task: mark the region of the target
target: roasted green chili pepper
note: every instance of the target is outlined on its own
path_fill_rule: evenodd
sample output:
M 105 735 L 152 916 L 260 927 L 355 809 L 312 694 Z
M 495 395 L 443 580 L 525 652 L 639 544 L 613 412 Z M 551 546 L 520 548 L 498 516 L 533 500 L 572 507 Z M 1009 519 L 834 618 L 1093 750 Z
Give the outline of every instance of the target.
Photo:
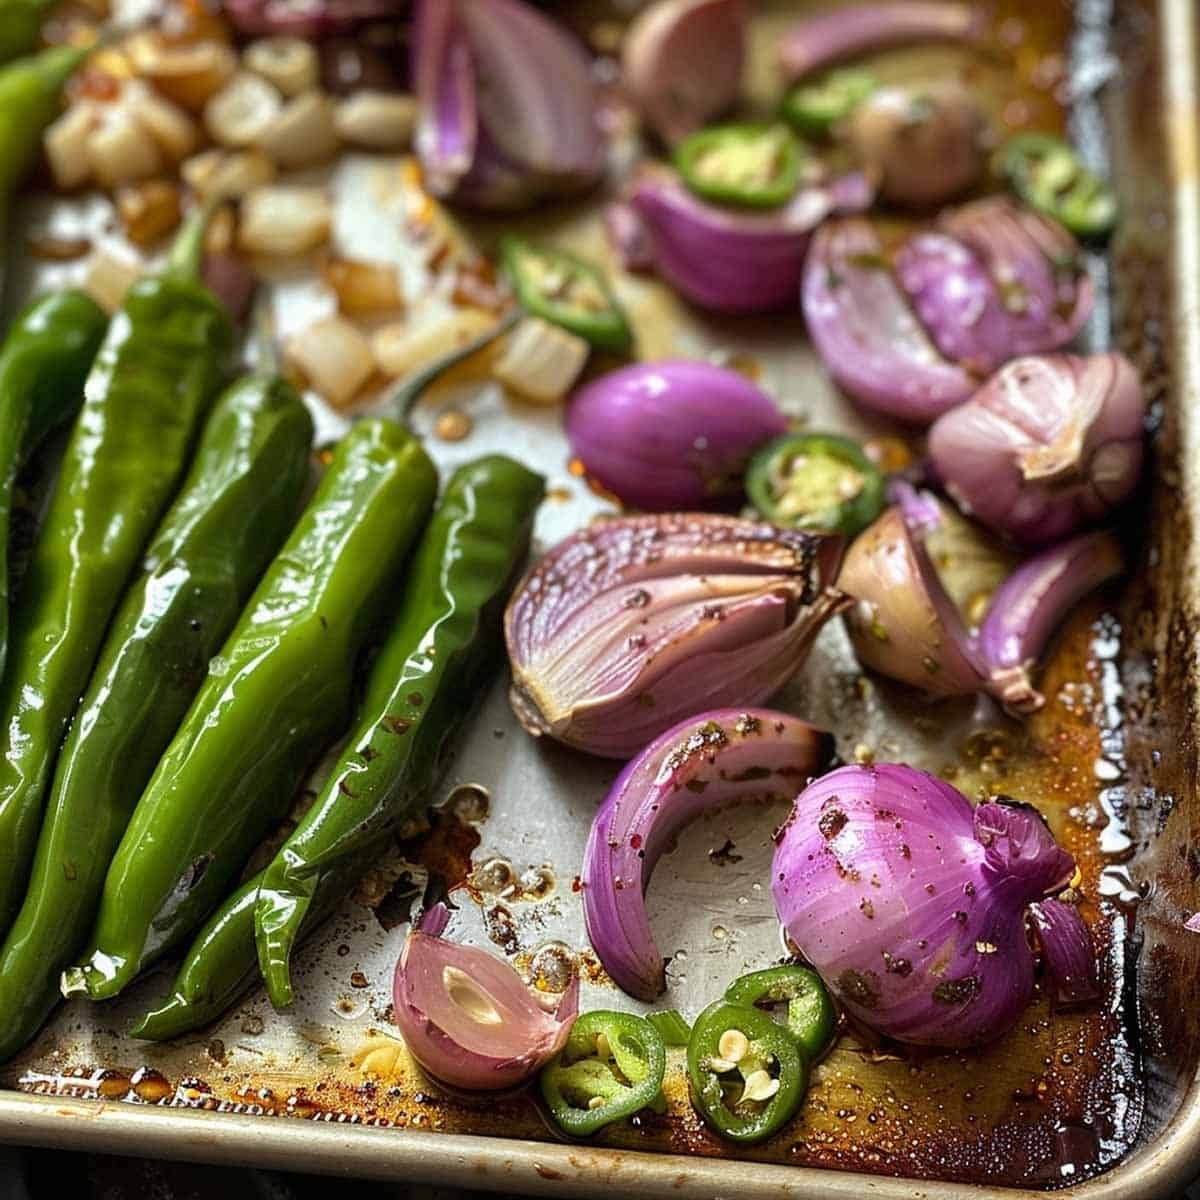
M 314 497 L 209 668 L 209 674 L 138 803 L 106 878 L 95 930 L 85 965 L 64 972 L 63 992 L 101 998 L 117 994 L 149 962 L 197 928 L 220 901 L 253 847 L 286 809 L 308 765 L 338 731 L 349 711 L 356 660 L 391 591 L 398 586 L 406 556 L 429 512 L 437 487 L 436 471 L 415 437 L 391 421 L 369 420 L 356 425 L 338 447 Z
M 90 297 L 80 291 L 63 291 L 37 299 L 17 318 L 0 350 L 0 675 L 7 655 L 9 601 L 8 540 L 13 495 L 18 472 L 49 431 L 73 415 L 82 401 L 84 384 L 108 323 L 106 315 Z
M 438 750 L 460 725 L 492 664 L 501 656 L 500 616 L 507 591 L 503 558 L 507 547 L 510 575 L 525 557 L 530 517 L 542 494 L 539 479 L 505 458 L 492 457 L 464 466 L 451 479 L 418 553 L 403 611 L 426 604 L 425 616 L 401 621 L 373 667 L 360 717 L 360 730 L 347 741 L 352 748 L 373 732 L 379 711 L 387 711 L 391 695 L 403 707 L 414 682 L 428 703 L 414 717 L 398 759 L 393 759 L 393 795 L 405 804 L 392 817 L 403 817 L 411 796 L 421 803 L 427 797 L 437 768 Z M 253 914 L 264 876 L 259 874 L 225 902 L 194 941 L 179 972 L 171 998 L 134 1028 L 135 1036 L 156 1040 L 174 1037 L 212 1021 L 258 978 Z M 304 878 L 298 903 L 304 907 L 301 935 L 315 927 L 343 898 L 391 831 L 384 823 L 356 854 L 348 854 L 321 873 L 310 902 L 306 897 L 312 882 Z M 457 630 L 475 629 L 471 653 L 454 658 Z M 331 772 L 331 781 L 344 778 L 344 767 L 356 761 L 351 749 Z M 416 651 L 433 637 L 433 659 L 418 659 Z M 484 551 L 482 571 L 470 566 L 479 550 Z M 446 656 L 455 662 L 441 674 L 434 670 Z M 469 587 L 457 591 L 465 572 L 470 574 Z M 415 679 L 408 673 L 414 666 L 423 672 Z M 477 610 L 478 618 L 472 627 L 470 611 Z M 375 777 L 377 788 L 387 782 Z
M 632 336 L 626 317 L 603 275 L 597 268 L 570 252 L 508 235 L 501 242 L 502 264 L 521 305 L 527 312 L 558 325 L 601 349 L 622 353 L 631 346 Z
M 837 1014 L 828 993 L 816 972 L 806 967 L 787 965 L 749 973 L 730 983 L 723 998 L 729 1003 L 743 1006 L 765 1008 L 780 1004 L 787 1005 L 785 1026 L 810 1062 L 820 1057 L 832 1040 L 837 1022 Z
M 0 932 L 5 932 L 21 898 L 39 827 L 45 790 L 66 725 L 85 688 L 110 619 L 141 552 L 178 485 L 194 443 L 195 434 L 217 388 L 233 332 L 221 303 L 197 281 L 205 213 L 190 218 L 163 273 L 136 282 L 113 320 L 87 380 L 83 403 L 13 612 L 9 661 L 0 690 L 0 726 L 6 749 L 0 768 Z
M 187 479 L 147 550 L 142 574 L 124 597 L 59 758 L 25 902 L 0 952 L 0 1062 L 30 1038 L 58 999 L 59 972 L 79 953 L 91 929 L 106 873 L 134 806 L 204 679 L 210 658 L 220 647 L 267 564 L 286 538 L 297 514 L 307 473 L 314 424 L 296 390 L 280 379 L 250 378 L 231 386 L 210 414 Z
M 195 938 L 182 961 L 172 994 L 161 1006 L 145 1015 L 130 1031 L 133 1036 L 154 1041 L 169 1040 L 213 1022 L 234 1003 L 241 994 L 260 980 L 255 944 L 255 909 L 263 876 L 261 872 L 247 881 L 219 907 Z M 307 933 L 333 912 L 369 866 L 371 855 L 349 860 L 322 876 L 304 920 L 302 932 Z
M 1040 133 L 1026 133 L 1011 138 L 1000 150 L 998 160 L 1001 172 L 1022 200 L 1056 219 L 1073 233 L 1083 237 L 1103 235 L 1112 229 L 1117 215 L 1116 197 L 1110 186 L 1082 164 L 1075 150 L 1059 137 Z
M 5 229 L 11 194 L 29 172 L 37 156 L 43 132 L 58 112 L 65 83 L 91 50 L 76 47 L 55 47 L 12 63 L 0 70 L 0 297 L 3 293 Z M 0 48 L 4 45 L 9 17 L 6 8 L 0 8 Z M 13 26 L 19 41 L 21 31 Z M 21 20 L 14 12 L 12 20 Z
M 853 440 L 833 434 L 797 434 L 778 437 L 757 450 L 746 472 L 746 491 L 760 514 L 776 524 L 853 537 L 873 521 L 882 509 L 885 498 L 884 477 Z
M 581 1138 L 655 1103 L 661 1092 L 667 1060 L 664 1039 L 646 1019 L 631 1014 L 596 1010 L 578 1016 L 562 1049 L 543 1069 L 539 1077 L 541 1093 L 556 1124 L 567 1133 Z
M 712 127 L 697 132 L 684 139 L 675 150 L 676 166 L 688 187 L 702 198 L 723 204 L 768 208 L 781 206 L 793 196 L 799 183 L 802 153 L 798 140 L 784 125 L 728 125 Z
M 27 54 L 35 47 L 42 24 L 56 0 L 0 0 L 0 64 Z
M 759 1142 L 776 1132 L 798 1111 L 808 1082 L 805 1056 L 789 1032 L 760 1009 L 719 1000 L 704 1010 L 695 1023 L 686 1054 L 693 1101 L 707 1123 L 724 1138 L 743 1144 Z
M 878 88 L 878 81 L 869 73 L 856 69 L 838 69 L 826 73 L 811 81 L 792 88 L 785 97 L 781 109 L 781 115 L 803 134 L 814 137 L 827 137 L 833 126 L 846 117 Z
M 397 620 L 373 665 L 357 727 L 317 798 L 264 873 L 256 919 L 259 962 L 272 1001 L 280 1008 L 291 1001 L 289 958 L 314 892 L 323 875 L 361 852 L 425 805 L 447 740 L 482 685 L 499 651 L 501 610 L 526 554 L 532 518 L 543 493 L 543 479 L 510 459 L 493 455 L 465 465 L 454 474 L 416 554 Z

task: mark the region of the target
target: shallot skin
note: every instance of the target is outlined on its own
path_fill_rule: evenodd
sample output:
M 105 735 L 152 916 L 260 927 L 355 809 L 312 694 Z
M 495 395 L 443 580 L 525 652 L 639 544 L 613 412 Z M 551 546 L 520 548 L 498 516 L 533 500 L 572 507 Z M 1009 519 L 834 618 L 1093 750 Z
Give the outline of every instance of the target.
M 871 1029 L 902 1042 L 951 1048 L 973 1046 L 999 1036 L 1014 1024 L 1034 993 L 1033 958 L 1025 927 L 1025 906 L 1065 886 L 1074 869 L 1073 858 L 1059 847 L 1035 810 L 1008 802 L 988 802 L 975 807 L 950 784 L 924 772 L 898 764 L 840 767 L 803 790 L 778 840 L 771 885 L 779 917 L 788 934 L 850 1014 Z
M 866 169 L 879 177 L 879 193 L 884 200 L 907 208 L 928 209 L 958 197 L 978 182 L 984 166 L 983 143 L 986 121 L 970 91 L 956 81 L 939 82 L 922 89 L 881 88 L 862 102 L 846 121 L 843 136 Z

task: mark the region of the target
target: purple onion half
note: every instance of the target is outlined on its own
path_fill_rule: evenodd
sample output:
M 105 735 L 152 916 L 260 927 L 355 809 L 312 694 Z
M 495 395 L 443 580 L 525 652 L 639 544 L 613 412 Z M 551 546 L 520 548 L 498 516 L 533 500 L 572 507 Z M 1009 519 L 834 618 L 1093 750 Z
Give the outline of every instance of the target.
M 575 193 L 593 184 L 603 171 L 605 149 L 596 120 L 596 98 L 588 59 L 582 47 L 559 24 L 521 0 L 417 0 L 414 22 L 413 69 L 420 107 L 415 146 L 433 194 L 483 208 L 517 208 L 545 196 Z
M 873 200 L 873 188 L 864 175 L 853 173 L 801 188 L 787 205 L 770 213 L 745 213 L 708 204 L 691 194 L 674 172 L 652 167 L 642 172 L 635 181 L 620 217 L 610 221 L 610 232 L 620 233 L 619 253 L 643 267 L 652 263 L 655 270 L 685 298 L 706 310 L 731 313 L 750 313 L 795 307 L 806 253 L 813 230 L 831 213 L 864 211 Z M 630 225 L 629 211 L 641 218 L 640 235 Z

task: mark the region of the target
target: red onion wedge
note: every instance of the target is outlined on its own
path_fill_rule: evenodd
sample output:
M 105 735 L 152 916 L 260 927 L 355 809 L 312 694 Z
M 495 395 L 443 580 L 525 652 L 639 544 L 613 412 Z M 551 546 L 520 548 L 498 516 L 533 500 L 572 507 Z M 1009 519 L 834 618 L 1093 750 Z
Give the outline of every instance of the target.
M 886 3 L 852 3 L 803 20 L 784 35 L 779 45 L 779 60 L 788 79 L 792 82 L 832 65 L 873 51 L 906 44 L 941 41 L 966 42 L 975 40 L 983 30 L 983 6 L 927 0 L 892 0 Z
M 664 962 L 652 936 L 643 894 L 659 857 L 681 828 L 702 812 L 731 802 L 744 803 L 786 799 L 827 763 L 833 751 L 833 737 L 790 715 L 763 709 L 722 709 L 693 717 L 659 736 L 629 763 L 617 779 L 594 820 L 584 856 L 582 897 L 589 938 L 607 972 L 622 989 L 641 1000 L 651 1001 L 665 990 Z
M 420 106 L 415 145 L 432 192 L 483 208 L 515 208 L 544 196 L 577 192 L 593 184 L 604 169 L 604 146 L 595 118 L 595 91 L 585 50 L 560 25 L 521 0 L 418 0 L 414 20 L 413 70 Z
M 1088 319 L 1094 303 L 1094 289 L 1082 263 L 1078 245 L 1070 233 L 1053 219 L 1006 196 L 990 196 L 948 211 L 939 218 L 939 228 L 974 254 L 992 279 L 999 304 L 1008 319 L 1008 344 L 1003 360 L 1020 355 L 1044 353 L 1060 348 L 1073 339 Z M 922 314 L 932 329 L 931 313 Z M 952 304 L 944 319 L 953 320 Z
M 958 504 L 985 525 L 1023 544 L 1041 544 L 1061 538 L 1100 520 L 1132 494 L 1139 480 L 1143 457 L 1145 400 L 1135 368 L 1122 354 L 1110 353 L 1083 357 L 1061 355 L 1017 359 L 995 374 L 969 401 L 941 417 L 929 431 L 929 454 L 936 475 Z
M 728 507 L 743 496 L 742 475 L 753 450 L 788 428 L 785 418 L 762 390 L 738 372 L 703 362 L 681 360 L 630 365 L 596 379 L 576 392 L 566 416 L 566 429 L 573 455 L 582 462 L 589 475 L 627 504 L 650 511 L 681 511 Z
M 1076 906 L 1051 898 L 1032 905 L 1031 910 L 1047 971 L 1053 983 L 1053 999 L 1060 1005 L 1093 1002 L 1100 994 L 1096 978 L 1096 959 L 1090 932 Z
M 897 505 L 887 510 L 851 544 L 837 584 L 857 602 L 846 614 L 847 628 L 860 664 L 937 696 L 968 695 L 987 689 L 987 668 L 972 643 L 964 623 L 939 578 L 924 542 L 921 520 Z
M 1029 672 L 1062 619 L 1086 594 L 1122 573 L 1123 565 L 1120 547 L 1113 533 L 1104 531 L 1083 535 L 1040 552 L 1015 570 L 993 596 L 978 636 L 978 649 L 989 670 L 988 690 L 1014 712 L 1031 712 L 1042 706 L 1045 698 L 1033 687 Z
M 516 591 L 506 613 L 506 639 L 513 676 L 512 705 L 524 728 L 535 736 L 546 735 L 597 755 L 626 758 L 686 717 L 712 708 L 761 703 L 779 689 L 802 664 L 820 627 L 849 601 L 831 585 L 842 553 L 842 539 L 780 528 L 764 522 L 711 514 L 673 514 L 602 518 L 563 541 L 531 569 Z
M 831 213 L 864 211 L 873 199 L 873 189 L 866 177 L 858 172 L 802 187 L 782 209 L 766 213 L 747 213 L 708 204 L 691 193 L 671 170 L 646 167 L 635 180 L 628 201 L 624 228 L 617 230 L 643 264 L 651 260 L 656 271 L 684 297 L 702 308 L 718 312 L 747 313 L 794 307 L 802 277 L 804 258 L 813 230 Z M 640 217 L 643 228 L 637 241 L 629 221 L 628 209 Z
M 408 936 L 394 976 L 394 1019 L 411 1054 L 433 1079 L 468 1091 L 507 1089 L 527 1082 L 563 1046 L 577 1013 L 579 983 L 576 975 L 550 1012 L 509 963 L 481 949 L 458 945 L 441 937 L 450 915 L 444 905 L 435 905 Z
M 778 915 L 788 934 L 853 1017 L 883 1035 L 908 1043 L 945 1047 L 968 1047 L 996 1038 L 1015 1023 L 1034 992 L 1034 964 L 1025 924 L 1026 907 L 1065 888 L 1074 873 L 1074 860 L 1056 842 L 1037 810 L 1000 797 L 975 807 L 951 785 L 927 773 L 899 764 L 841 767 L 810 784 L 797 799 L 775 851 L 772 887 Z
M 745 56 L 746 0 L 658 0 L 642 10 L 629 27 L 622 45 L 622 74 L 624 86 L 646 123 L 670 146 L 700 128 L 734 104 L 740 93 Z
M 882 674 L 940 697 L 985 692 L 1003 702 L 1013 713 L 1026 714 L 1043 706 L 1044 698 L 1033 686 L 1030 674 L 1056 629 L 1082 597 L 1122 572 L 1120 548 L 1111 532 L 1092 533 L 1046 549 L 1012 570 L 992 594 L 977 637 L 972 637 L 941 580 L 924 541 L 939 519 L 935 500 L 901 483 L 892 486 L 899 503 L 884 512 L 850 547 L 838 579 L 838 587 L 856 600 L 846 614 L 846 625 L 860 663 Z
M 884 256 L 881 241 L 872 225 L 859 217 L 827 221 L 816 233 L 803 275 L 803 307 L 810 335 L 833 379 L 862 405 L 907 422 L 926 423 L 970 397 L 977 382 L 967 369 L 942 357 L 909 305 Z

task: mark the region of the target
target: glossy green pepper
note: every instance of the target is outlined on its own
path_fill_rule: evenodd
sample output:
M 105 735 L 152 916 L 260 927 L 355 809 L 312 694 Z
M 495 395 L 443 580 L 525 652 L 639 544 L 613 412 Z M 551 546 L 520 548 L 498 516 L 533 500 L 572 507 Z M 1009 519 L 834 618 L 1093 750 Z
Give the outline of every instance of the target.
M 746 491 L 753 504 L 764 517 L 776 524 L 824 533 L 839 533 L 852 538 L 876 518 L 884 505 L 886 490 L 883 476 L 853 440 L 833 434 L 793 434 L 774 438 L 755 453 L 746 472 Z
M 222 304 L 197 280 L 206 213 L 189 218 L 163 273 L 135 282 L 109 329 L 85 385 L 84 400 L 13 612 L 8 665 L 0 689 L 0 732 L 6 747 L 0 767 L 0 933 L 6 932 L 23 894 L 53 763 L 68 722 L 86 686 L 111 617 L 143 549 L 176 490 L 194 446 L 196 433 L 218 387 L 233 332 Z
M 286 810 L 308 766 L 338 732 L 350 712 L 356 661 L 402 576 L 402 567 L 431 507 L 437 486 L 436 470 L 413 435 L 388 420 L 369 420 L 356 425 L 340 444 L 310 504 L 243 611 L 137 805 L 106 878 L 95 929 L 84 964 L 63 973 L 64 994 L 84 993 L 98 999 L 118 994 L 149 963 L 201 925 L 225 894 L 252 849 Z
M 798 187 L 803 154 L 799 142 L 785 125 L 726 125 L 707 128 L 685 138 L 675 150 L 675 163 L 685 184 L 700 197 L 717 203 L 760 208 L 780 207 L 790 199 Z
M 1071 232 L 1083 237 L 1100 236 L 1112 230 L 1117 214 L 1117 201 L 1111 187 L 1083 165 L 1074 149 L 1059 137 L 1041 133 L 1025 133 L 1014 137 L 1004 144 L 998 155 L 999 169 L 1022 200 L 1056 219 Z
M 826 137 L 837 123 L 845 118 L 878 88 L 878 81 L 868 72 L 852 68 L 832 70 L 810 81 L 793 87 L 786 95 L 781 107 L 781 115 L 805 136 Z
M 628 350 L 632 342 L 632 334 L 624 313 L 602 273 L 590 263 L 565 250 L 507 235 L 501 241 L 502 266 L 524 310 L 561 327 L 599 348 L 619 353 Z
M 0 0 L 0 64 L 29 53 L 36 45 L 42 24 L 56 0 Z
M 8 538 L 14 490 L 19 471 L 50 430 L 73 416 L 82 401 L 84 384 L 108 323 L 107 316 L 87 294 L 73 290 L 49 294 L 33 302 L 17 317 L 0 350 L 0 675 L 7 656 L 9 603 Z
M 172 993 L 162 1005 L 146 1014 L 130 1031 L 133 1037 L 156 1041 L 172 1039 L 213 1022 L 232 1006 L 241 994 L 260 980 L 255 941 L 255 909 L 263 876 L 260 871 L 225 900 L 193 940 L 178 971 Z M 367 853 L 360 859 L 351 859 L 323 875 L 304 918 L 302 933 L 307 933 L 332 914 L 370 866 L 372 855 Z
M 403 803 L 367 838 L 359 852 L 342 854 L 313 884 L 307 876 L 283 917 L 290 916 L 292 903 L 303 910 L 299 935 L 313 929 L 346 895 L 391 832 L 390 823 L 427 801 L 438 771 L 440 750 L 461 724 L 502 653 L 500 618 L 508 587 L 504 558 L 508 555 L 510 576 L 526 555 L 530 518 L 541 496 L 541 480 L 513 461 L 495 455 L 464 466 L 452 477 L 415 560 L 401 618 L 370 673 L 357 731 L 347 742 L 351 748 L 372 737 L 380 711 L 387 711 L 392 697 L 411 712 L 412 683 L 421 688 L 424 702 L 399 746 L 389 732 L 382 746 L 401 750 L 398 757 L 390 754 L 387 769 L 371 776 L 378 797 L 387 791 Z M 180 969 L 171 998 L 136 1026 L 134 1035 L 158 1041 L 210 1023 L 259 977 L 253 913 L 265 875 L 259 874 L 225 902 L 193 942 Z M 354 779 L 352 748 L 332 771 L 331 780 Z M 296 933 L 286 924 L 271 936 L 271 943 L 291 946 Z M 436 652 L 430 660 L 416 655 L 432 636 Z M 472 629 L 474 642 L 465 647 L 459 640 Z M 450 664 L 439 673 L 439 659 Z M 272 903 L 286 899 L 276 891 Z
M 64 84 L 91 50 L 77 47 L 54 47 L 11 63 L 0 71 L 0 298 L 3 293 L 5 229 L 12 194 L 34 165 L 45 129 L 59 112 Z M 21 22 L 18 11 L 9 14 L 6 7 L 0 7 L 0 48 L 8 31 L 15 33 L 19 42 L 23 31 L 9 21 Z
M 563 1049 L 543 1068 L 539 1076 L 540 1091 L 556 1124 L 567 1134 L 581 1138 L 655 1103 L 661 1093 L 666 1065 L 665 1040 L 646 1019 L 627 1013 L 596 1010 L 577 1016 Z
M 804 1055 L 790 1033 L 760 1009 L 719 1000 L 704 1010 L 695 1023 L 686 1053 L 692 1100 L 708 1125 L 725 1138 L 745 1145 L 762 1141 L 782 1128 L 798 1111 L 807 1086 L 807 1068 Z
M 415 557 L 396 622 L 372 667 L 358 725 L 318 796 L 265 871 L 255 920 L 259 962 L 272 1001 L 281 1008 L 292 1000 L 289 959 L 315 890 L 324 874 L 362 853 L 402 821 L 426 807 L 448 737 L 485 682 L 498 656 L 502 607 L 526 555 L 533 516 L 544 492 L 542 478 L 509 458 L 493 455 L 465 465 L 452 476 Z
M 25 901 L 0 953 L 0 1062 L 31 1037 L 58 999 L 59 972 L 81 951 L 90 931 L 108 867 L 136 802 L 205 677 L 208 663 L 232 628 L 248 596 L 294 524 L 306 478 L 314 424 L 296 390 L 278 378 L 252 377 L 233 385 L 216 404 L 206 424 L 187 479 L 145 554 L 143 569 L 122 602 L 60 755 Z
M 837 1025 L 837 1013 L 826 989 L 816 972 L 806 967 L 786 965 L 749 973 L 732 982 L 725 992 L 724 999 L 731 1004 L 761 1008 L 770 1008 L 780 1004 L 786 1005 L 785 1027 L 796 1041 L 810 1062 L 820 1057 L 832 1040 Z

